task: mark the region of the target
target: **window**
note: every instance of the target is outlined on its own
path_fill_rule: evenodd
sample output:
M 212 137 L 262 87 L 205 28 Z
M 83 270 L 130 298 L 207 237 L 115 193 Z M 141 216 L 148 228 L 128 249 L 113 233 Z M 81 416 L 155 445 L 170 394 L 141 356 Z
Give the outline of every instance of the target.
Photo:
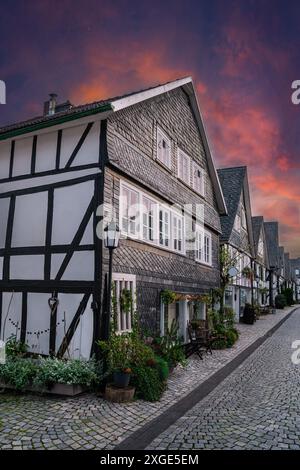
M 241 229 L 241 218 L 239 213 L 237 213 L 236 216 L 234 224 L 235 231 L 236 229 L 239 233 Z
M 183 220 L 182 216 L 173 214 L 172 218 L 173 238 L 172 236 L 173 244 L 173 249 L 176 251 L 182 252 L 183 250 Z
M 195 252 L 195 257 L 197 261 L 202 261 L 203 257 L 203 248 L 202 233 L 201 231 L 197 231 L 195 235 L 195 241 L 196 245 Z
M 187 184 L 190 184 L 190 160 L 189 156 L 179 149 L 178 152 L 178 177 Z
M 159 208 L 159 244 L 166 247 L 169 247 L 170 229 L 170 211 L 163 208 Z
M 204 262 L 208 264 L 210 264 L 211 254 L 211 238 L 209 234 L 205 233 L 204 236 Z
M 163 163 L 166 167 L 171 168 L 171 142 L 169 138 L 166 135 L 160 128 L 157 128 L 157 157 L 159 161 Z
M 119 223 L 121 230 L 123 236 L 137 239 L 167 249 L 177 252 L 185 253 L 185 230 L 184 217 L 179 209 L 172 208 L 149 195 L 140 190 L 139 188 L 133 187 L 128 183 L 121 182 L 120 191 L 120 204 Z
M 193 165 L 193 189 L 199 193 L 199 194 L 204 196 L 204 171 L 200 166 L 195 163 Z
M 130 188 L 123 186 L 121 194 L 121 208 L 122 218 L 121 223 L 122 231 L 131 236 L 136 236 L 138 231 L 138 218 L 139 214 L 138 212 L 139 196 L 138 192 Z
M 154 242 L 154 223 L 155 209 L 156 203 L 148 198 L 144 196 L 143 195 L 142 204 L 142 236 L 143 240 L 150 241 Z
M 200 228 L 196 228 L 195 241 L 195 259 L 200 262 L 210 265 L 212 264 L 212 243 L 211 234 L 208 232 Z
M 112 315 L 115 320 L 116 324 L 116 331 L 119 333 L 131 331 L 132 327 L 132 318 L 135 308 L 136 279 L 135 275 L 124 274 L 118 273 L 113 273 L 112 277 L 113 285 L 113 294 L 115 301 L 112 306 Z M 121 298 L 126 295 L 127 299 L 131 300 L 131 307 L 123 307 L 124 303 Z M 129 291 L 131 295 L 128 294 Z
M 246 218 L 246 214 L 245 209 L 243 205 L 241 205 L 241 225 L 245 230 L 247 227 Z

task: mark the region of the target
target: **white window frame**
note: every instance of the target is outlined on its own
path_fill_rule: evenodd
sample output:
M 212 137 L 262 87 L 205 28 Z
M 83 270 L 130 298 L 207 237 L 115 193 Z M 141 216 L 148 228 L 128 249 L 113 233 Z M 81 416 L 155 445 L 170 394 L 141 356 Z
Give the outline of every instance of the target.
M 129 206 L 126 211 L 126 216 L 124 213 L 124 197 L 120 202 L 120 223 L 121 231 L 127 235 L 133 238 L 139 238 L 139 210 L 131 214 L 131 206 L 130 202 L 131 196 L 134 192 L 137 197 L 137 205 L 140 206 L 140 195 L 138 190 L 128 185 L 123 184 L 121 188 L 120 196 L 124 196 L 123 195 L 124 190 L 129 192 Z M 130 231 L 130 226 L 131 222 L 130 219 L 134 219 L 134 231 Z M 127 220 L 128 226 L 126 231 L 123 224 L 124 219 Z
M 144 194 L 142 194 L 141 197 L 141 237 L 143 241 L 154 242 L 157 238 L 157 203 L 151 198 Z M 148 232 L 145 236 L 145 229 Z M 148 206 L 146 209 L 146 204 Z M 148 209 L 150 205 L 150 210 Z M 145 219 L 146 216 L 146 221 Z
M 171 211 L 171 227 L 172 231 L 171 238 L 172 246 L 173 250 L 177 252 L 182 253 L 185 251 L 184 246 L 184 236 L 185 232 L 184 223 L 184 219 L 182 215 L 178 213 L 173 211 L 172 213 Z
M 193 170 L 192 179 L 192 186 L 195 191 L 202 196 L 205 197 L 205 172 L 203 168 L 199 165 L 197 163 L 193 162 L 193 167 L 192 165 Z M 200 171 L 201 175 L 201 179 L 200 188 L 198 188 L 196 182 L 196 178 L 198 178 L 200 178 L 198 176 L 196 177 L 194 173 L 198 172 Z
M 122 234 L 129 238 L 137 239 L 145 243 L 180 254 L 186 255 L 185 244 L 185 221 L 180 209 L 172 208 L 166 204 L 164 204 L 158 199 L 151 196 L 137 187 L 125 181 L 121 180 L 120 185 L 120 202 L 125 190 L 128 191 L 133 191 L 138 194 L 139 207 L 136 212 L 138 216 L 135 221 L 136 225 L 136 233 L 134 234 L 128 233 L 128 231 L 124 230 L 123 223 L 124 216 L 123 211 L 123 204 L 119 204 L 119 224 Z M 149 237 L 144 237 L 144 222 L 145 206 L 143 203 L 146 199 L 148 203 L 153 204 L 153 240 L 150 240 Z M 181 230 L 180 247 L 175 242 L 178 238 L 175 239 L 174 234 L 174 229 L 173 224 L 176 219 L 175 225 L 180 219 Z M 161 241 L 160 211 L 162 211 L 164 216 L 164 222 L 162 242 Z M 168 221 L 166 225 L 166 215 L 168 217 Z M 179 235 L 177 231 L 177 236 Z
M 170 170 L 172 165 L 171 152 L 171 140 L 162 129 L 158 126 L 157 127 L 157 131 L 156 135 L 157 141 L 157 149 L 156 147 L 157 153 L 157 160 Z M 160 147 L 161 140 L 164 140 L 166 144 L 166 149 L 163 157 L 161 156 Z
M 183 151 L 179 148 L 178 147 L 177 156 L 177 175 L 180 180 L 189 186 L 191 186 L 191 182 L 190 179 L 191 173 L 190 169 L 191 165 L 191 158 Z
M 167 207 L 160 205 L 159 204 L 158 215 L 158 230 L 159 232 L 158 243 L 160 247 L 171 249 L 171 211 Z M 162 214 L 162 218 L 161 220 L 161 216 Z
M 208 266 L 212 266 L 212 234 L 208 231 L 201 227 L 197 226 L 195 230 L 195 260 L 200 263 Z M 208 240 L 208 254 L 207 249 L 206 240 Z
M 136 275 L 127 274 L 123 273 L 112 273 L 112 282 L 115 287 L 115 291 L 117 314 L 117 324 L 116 333 L 120 334 L 132 331 L 132 322 L 134 313 L 136 309 Z M 132 311 L 128 313 L 124 312 L 121 312 L 120 304 L 119 300 L 121 292 L 123 288 L 131 290 L 132 296 Z M 112 317 L 111 321 L 113 321 L 114 312 L 112 308 Z

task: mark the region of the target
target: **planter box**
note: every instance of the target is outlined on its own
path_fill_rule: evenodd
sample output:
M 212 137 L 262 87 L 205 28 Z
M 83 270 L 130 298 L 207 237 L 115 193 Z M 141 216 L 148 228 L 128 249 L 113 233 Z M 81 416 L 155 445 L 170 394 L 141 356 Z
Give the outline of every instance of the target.
M 86 391 L 87 391 L 87 387 L 79 385 L 65 384 L 56 383 L 49 389 L 30 386 L 26 387 L 24 391 L 39 393 L 56 395 L 65 396 L 76 396 Z M 0 381 L 0 388 L 10 389 L 11 390 L 15 390 L 15 387 L 9 384 Z

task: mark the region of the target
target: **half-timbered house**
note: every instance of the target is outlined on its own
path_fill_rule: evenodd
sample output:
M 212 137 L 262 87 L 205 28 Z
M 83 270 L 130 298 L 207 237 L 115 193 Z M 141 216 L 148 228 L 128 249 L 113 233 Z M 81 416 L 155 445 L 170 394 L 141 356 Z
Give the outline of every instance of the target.
M 108 268 L 108 254 L 95 230 L 103 215 L 106 222 L 113 214 L 120 226 L 122 238 L 114 256 L 113 283 L 116 300 L 117 328 L 122 331 L 131 329 L 132 311 L 122 311 L 119 300 L 123 289 L 129 290 L 135 300 L 135 307 L 143 325 L 156 332 L 163 331 L 176 318 L 185 338 L 188 317 L 194 314 L 192 300 L 219 285 L 219 267 L 218 256 L 220 228 L 219 214 L 226 214 L 226 208 L 218 178 L 208 144 L 191 78 L 185 78 L 125 96 L 74 107 L 68 102 L 58 105 L 54 94 L 46 104 L 44 116 L 0 129 L 0 263 L 1 267 L 0 298 L 1 338 L 5 339 L 14 334 L 29 345 L 29 350 L 40 353 L 88 357 L 95 351 L 95 340 L 101 336 L 101 325 L 106 297 L 105 278 Z M 186 220 L 182 210 L 188 204 L 193 230 L 193 249 L 186 244 Z M 160 292 L 167 288 L 178 294 L 175 302 L 166 309 L 161 307 Z M 198 224 L 194 210 L 199 204 L 202 208 L 202 222 Z
M 230 284 L 227 288 L 225 294 L 225 305 L 232 308 L 235 313 L 237 322 L 242 317 L 245 305 L 253 301 L 253 278 L 251 274 L 253 271 L 254 247 L 252 224 L 252 218 L 247 170 L 246 166 L 229 168 L 218 169 L 218 173 L 223 191 L 228 211 L 228 216 L 221 216 L 222 233 L 221 238 L 221 245 L 227 247 L 233 267 L 237 269 L 237 275 L 231 278 Z
M 253 216 L 252 219 L 252 223 L 254 243 L 254 253 L 255 257 L 254 264 L 254 275 L 253 279 L 255 292 L 254 299 L 257 304 L 261 306 L 265 306 L 269 304 L 269 259 L 268 250 L 264 225 L 264 220 L 262 216 Z

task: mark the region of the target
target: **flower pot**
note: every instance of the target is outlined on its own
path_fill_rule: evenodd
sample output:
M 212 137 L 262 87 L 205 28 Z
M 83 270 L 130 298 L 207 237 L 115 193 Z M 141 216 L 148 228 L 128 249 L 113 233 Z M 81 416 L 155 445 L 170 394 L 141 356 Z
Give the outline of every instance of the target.
M 130 373 L 120 372 L 121 371 L 117 371 L 113 373 L 114 384 L 115 386 L 121 388 L 123 388 L 128 387 L 130 380 Z

